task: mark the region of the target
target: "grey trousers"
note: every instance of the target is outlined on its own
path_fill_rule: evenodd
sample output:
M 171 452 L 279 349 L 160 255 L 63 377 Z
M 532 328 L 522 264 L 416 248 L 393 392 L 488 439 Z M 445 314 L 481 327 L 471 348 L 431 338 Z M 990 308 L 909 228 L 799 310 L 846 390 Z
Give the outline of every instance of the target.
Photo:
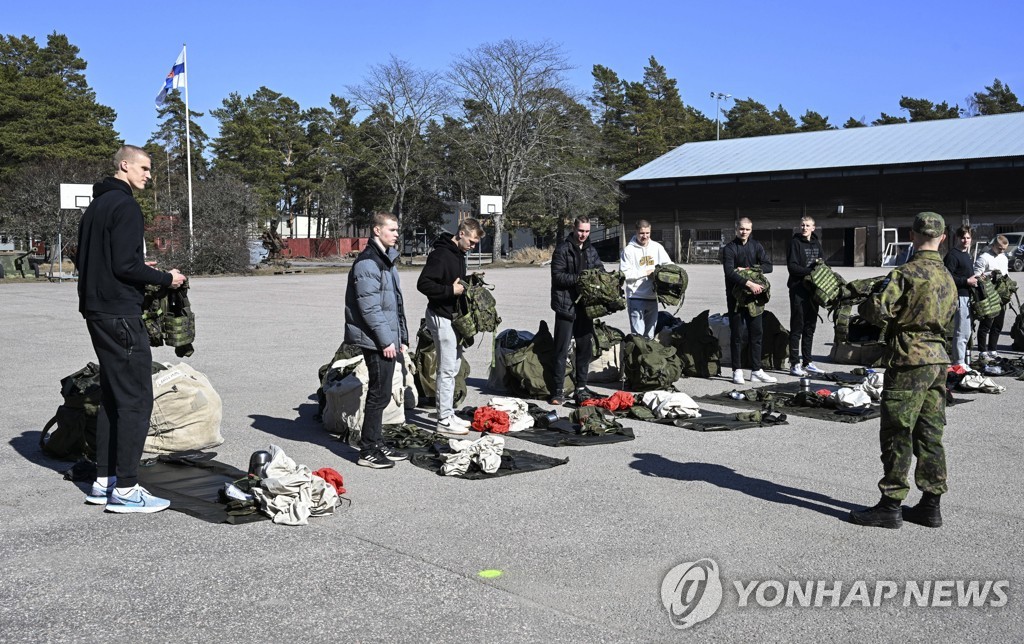
M 970 313 L 970 300 L 969 296 L 958 296 L 958 305 L 954 322 L 954 334 L 951 361 L 952 365 L 961 364 L 968 364 L 967 353 L 968 344 L 972 331 L 972 323 Z
M 455 386 L 455 381 L 461 362 L 462 350 L 452 326 L 451 320 L 440 316 L 427 307 L 425 317 L 427 328 L 433 339 L 437 351 L 438 369 L 436 376 L 436 404 L 438 420 L 442 420 L 454 414 L 453 405 Z

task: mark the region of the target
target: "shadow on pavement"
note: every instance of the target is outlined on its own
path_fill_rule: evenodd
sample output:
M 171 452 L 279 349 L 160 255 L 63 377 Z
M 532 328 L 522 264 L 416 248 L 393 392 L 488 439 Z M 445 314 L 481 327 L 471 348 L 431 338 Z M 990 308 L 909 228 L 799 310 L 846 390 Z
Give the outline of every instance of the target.
M 823 494 L 777 484 L 767 480 L 743 475 L 730 468 L 718 464 L 694 462 L 682 463 L 670 460 L 656 454 L 644 453 L 636 453 L 630 467 L 647 476 L 688 481 L 706 482 L 722 488 L 737 491 L 762 500 L 803 508 L 845 521 L 850 511 L 861 508 L 863 504 L 855 504 L 837 500 Z

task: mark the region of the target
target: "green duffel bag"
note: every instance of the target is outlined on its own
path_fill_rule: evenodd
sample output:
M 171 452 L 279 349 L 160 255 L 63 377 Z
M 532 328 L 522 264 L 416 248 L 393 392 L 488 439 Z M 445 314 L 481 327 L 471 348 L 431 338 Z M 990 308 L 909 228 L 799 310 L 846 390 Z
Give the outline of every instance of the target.
M 564 380 L 560 388 L 554 385 L 554 363 L 556 356 L 554 341 L 546 322 L 542 320 L 538 331 L 530 342 L 505 356 L 504 385 L 511 395 L 523 398 L 543 399 L 557 390 L 564 392 L 573 391 L 573 382 L 570 369 L 566 367 Z
M 682 376 L 682 363 L 674 347 L 668 347 L 655 340 L 648 340 L 640 336 L 628 335 L 623 342 L 623 373 L 628 389 L 632 391 L 645 391 L 663 389 L 669 389 Z
M 425 398 L 436 399 L 436 383 L 438 363 L 437 350 L 432 337 L 426 325 L 425 319 L 421 319 L 420 327 L 417 333 L 417 345 L 413 358 L 413 362 L 415 369 L 414 380 L 418 395 L 421 400 Z M 453 405 L 458 406 L 467 396 L 466 380 L 470 372 L 470 366 L 466 358 L 462 357 L 460 367 L 455 379 L 455 386 L 453 398 Z

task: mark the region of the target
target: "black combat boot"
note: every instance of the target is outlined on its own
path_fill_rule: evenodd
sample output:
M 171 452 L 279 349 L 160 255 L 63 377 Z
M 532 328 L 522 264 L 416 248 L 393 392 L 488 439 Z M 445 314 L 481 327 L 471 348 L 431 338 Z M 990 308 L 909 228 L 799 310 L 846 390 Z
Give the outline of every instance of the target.
M 849 521 L 857 525 L 895 529 L 902 527 L 901 504 L 899 500 L 890 498 L 883 495 L 879 503 L 872 507 L 850 512 Z
M 915 524 L 933 528 L 941 527 L 942 523 L 940 508 L 940 495 L 936 495 L 928 492 L 924 492 L 921 500 L 916 506 L 903 509 L 903 518 L 907 521 Z

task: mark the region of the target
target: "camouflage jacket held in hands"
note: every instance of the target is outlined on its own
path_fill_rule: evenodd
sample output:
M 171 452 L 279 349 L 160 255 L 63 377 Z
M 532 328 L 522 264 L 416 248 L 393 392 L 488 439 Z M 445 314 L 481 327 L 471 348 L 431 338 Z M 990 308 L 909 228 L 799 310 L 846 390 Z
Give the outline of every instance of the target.
M 875 295 L 871 307 L 860 306 L 862 316 L 877 325 L 886 324 L 886 341 L 889 352 L 887 367 L 898 367 L 949 364 L 949 359 L 945 346 L 945 337 L 951 333 L 954 315 L 958 302 L 956 286 L 937 251 L 917 251 L 907 263 L 893 270 L 888 277 L 888 282 L 879 294 Z

